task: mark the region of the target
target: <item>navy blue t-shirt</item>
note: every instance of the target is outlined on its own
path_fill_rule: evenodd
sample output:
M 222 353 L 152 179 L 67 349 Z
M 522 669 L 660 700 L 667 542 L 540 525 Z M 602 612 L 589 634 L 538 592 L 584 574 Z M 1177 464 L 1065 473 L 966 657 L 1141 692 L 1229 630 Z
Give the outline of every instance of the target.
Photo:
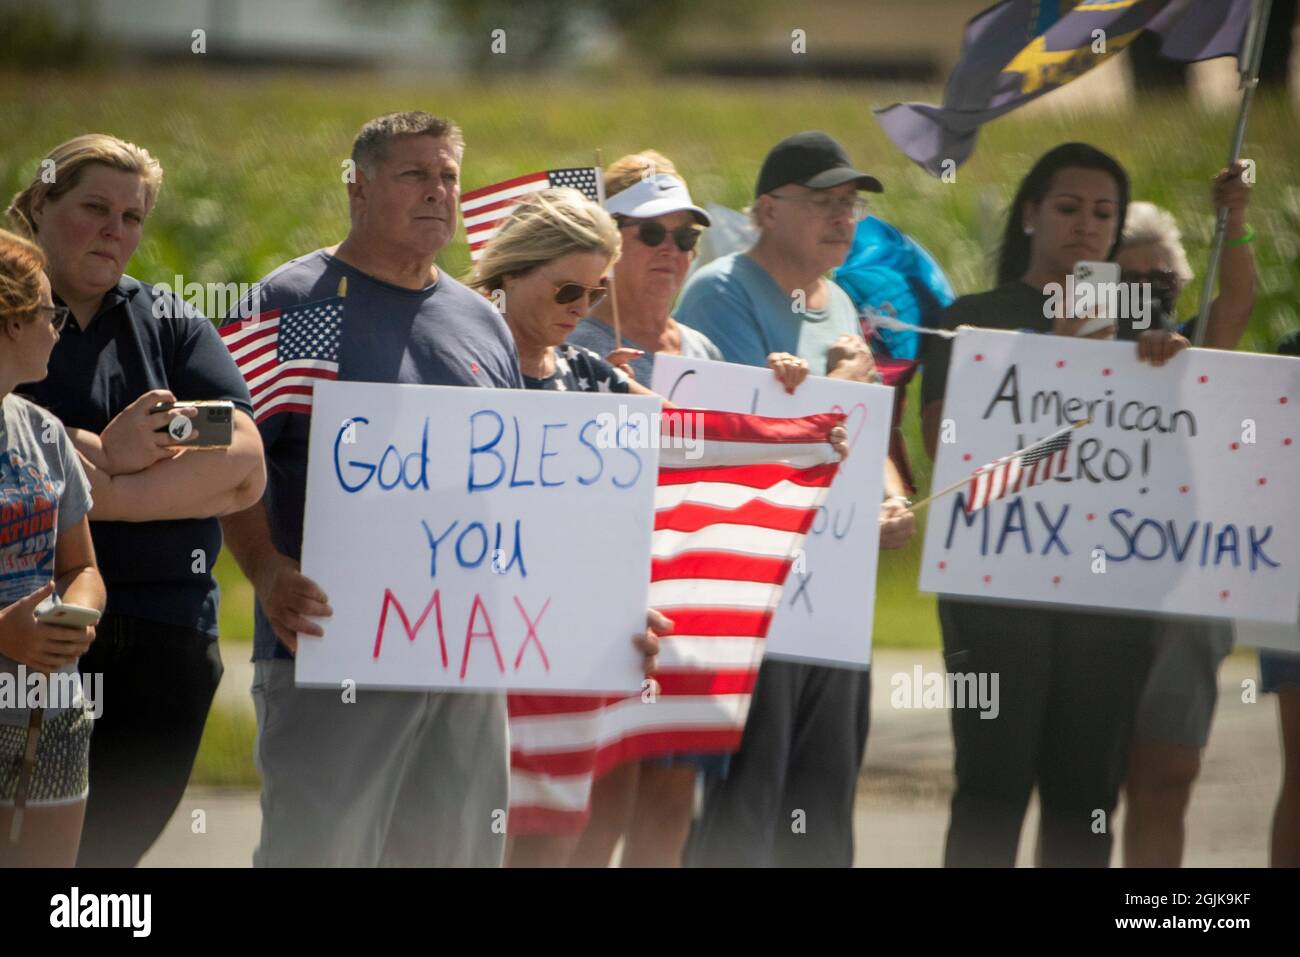
M 329 303 L 343 292 L 337 350 L 338 380 L 348 381 L 502 388 L 523 388 L 514 340 L 501 316 L 484 298 L 440 271 L 438 282 L 416 291 L 377 280 L 321 249 L 288 262 L 264 278 L 254 291 L 261 313 L 308 303 Z M 255 399 L 255 409 L 265 448 L 268 478 L 264 497 L 273 547 L 290 558 L 301 559 L 310 416 L 299 411 L 275 411 L 264 415 Z M 254 660 L 291 657 L 274 634 L 259 601 L 255 611 Z M 319 323 L 332 322 L 333 310 L 321 308 L 311 312 Z M 264 399 L 269 411 L 272 395 Z
M 69 317 L 50 356 L 48 376 L 40 382 L 23 385 L 17 391 L 56 415 L 66 426 L 100 433 L 120 411 L 148 390 L 168 388 L 179 400 L 229 400 L 251 415 L 249 395 L 243 379 L 212 324 L 197 311 L 174 295 L 125 276 L 106 294 L 94 319 L 83 329 Z M 211 573 L 223 540 L 217 518 L 141 522 L 92 521 L 90 525 L 99 569 L 108 591 L 106 613 L 130 616 L 217 634 L 218 587 Z

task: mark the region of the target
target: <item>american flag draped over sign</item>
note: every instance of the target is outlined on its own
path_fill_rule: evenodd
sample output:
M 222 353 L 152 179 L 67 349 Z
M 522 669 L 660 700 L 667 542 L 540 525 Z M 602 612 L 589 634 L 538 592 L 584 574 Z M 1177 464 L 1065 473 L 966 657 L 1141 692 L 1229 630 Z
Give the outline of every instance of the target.
M 770 621 L 779 602 L 784 581 L 839 467 L 827 433 L 845 417 L 835 412 L 788 420 L 713 411 L 681 410 L 687 416 L 700 416 L 702 444 L 693 460 L 684 449 L 661 448 L 654 523 L 649 604 L 674 622 L 673 634 L 661 638 L 657 695 L 576 696 L 511 694 L 509 698 L 511 771 L 510 833 L 576 832 L 586 825 L 593 780 L 618 764 L 680 752 L 730 753 L 739 747 Z M 664 415 L 664 445 L 674 427 L 670 413 Z
M 1019 451 L 988 464 L 977 470 L 969 480 L 965 502 L 965 512 L 970 514 L 1006 495 L 1047 481 L 1065 468 L 1074 430 L 1082 424 L 1086 424 L 1086 420 L 1062 429 Z
M 476 262 L 480 256 L 482 248 L 497 231 L 500 225 L 511 213 L 522 197 L 552 187 L 569 187 L 577 189 L 594 202 L 603 203 L 603 191 L 600 171 L 594 167 L 559 169 L 532 173 L 465 193 L 461 195 L 461 212 L 470 249 L 471 261 Z
M 255 421 L 259 424 L 272 415 L 291 412 L 310 414 L 315 381 L 338 378 L 343 301 L 342 295 L 331 298 L 262 312 L 250 320 L 233 322 L 221 328 L 219 333 L 248 384 L 253 404 Z

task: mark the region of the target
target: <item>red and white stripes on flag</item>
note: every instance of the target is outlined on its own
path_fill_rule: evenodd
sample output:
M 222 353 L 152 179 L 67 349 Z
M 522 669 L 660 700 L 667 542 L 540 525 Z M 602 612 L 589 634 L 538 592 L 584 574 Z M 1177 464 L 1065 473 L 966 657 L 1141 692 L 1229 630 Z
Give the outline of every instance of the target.
M 966 513 L 970 514 L 1005 496 L 1047 481 L 1065 469 L 1073 434 L 1078 425 L 1071 425 L 1008 456 L 996 460 L 976 470 L 969 480 L 964 504 Z
M 340 296 L 262 312 L 249 321 L 234 321 L 219 329 L 219 335 L 234 359 L 249 388 L 256 423 L 260 424 L 272 415 L 284 413 L 310 414 L 316 382 L 324 379 L 333 380 L 338 378 L 342 318 L 344 298 Z
M 483 248 L 524 196 L 550 187 L 571 187 L 579 190 L 592 201 L 603 205 L 603 183 L 600 171 L 595 166 L 541 171 L 476 189 L 461 196 L 461 213 L 470 249 L 471 261 L 477 262 Z
M 837 471 L 839 464 L 826 436 L 845 416 L 834 412 L 789 420 L 684 408 L 663 413 L 663 444 L 682 434 L 678 412 L 691 420 L 699 448 L 661 448 L 655 505 L 649 604 L 674 622 L 672 634 L 661 638 L 657 694 L 599 696 L 509 695 L 512 778 L 509 826 L 511 833 L 573 833 L 586 826 L 593 780 L 620 763 L 682 752 L 731 753 L 739 747 L 770 621 L 779 603 L 784 581 Z

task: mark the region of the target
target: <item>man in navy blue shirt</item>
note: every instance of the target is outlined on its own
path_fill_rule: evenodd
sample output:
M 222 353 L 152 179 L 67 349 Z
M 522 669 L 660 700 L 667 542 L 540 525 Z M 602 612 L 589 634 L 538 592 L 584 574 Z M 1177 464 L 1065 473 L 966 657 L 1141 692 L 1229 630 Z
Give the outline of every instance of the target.
M 327 595 L 300 571 L 310 408 L 310 387 L 246 362 L 255 413 L 266 450 L 269 480 L 263 501 L 223 520 L 228 545 L 256 590 L 254 697 L 258 722 L 257 757 L 263 780 L 261 841 L 253 859 L 257 866 L 499 865 L 505 848 L 500 815 L 506 807 L 509 764 L 504 695 L 366 690 L 345 704 L 339 691 L 295 687 L 292 656 L 301 640 L 316 640 L 323 632 L 311 618 L 330 615 Z M 504 320 L 486 300 L 436 268 L 435 257 L 456 233 L 463 140 L 457 126 L 423 112 L 388 114 L 366 123 L 354 141 L 355 182 L 348 185 L 352 229 L 341 244 L 294 259 L 265 277 L 256 289 L 257 308 L 320 326 L 310 345 L 319 361 L 336 364 L 339 380 L 521 389 L 517 352 Z M 249 341 L 232 333 L 226 340 L 238 362 Z

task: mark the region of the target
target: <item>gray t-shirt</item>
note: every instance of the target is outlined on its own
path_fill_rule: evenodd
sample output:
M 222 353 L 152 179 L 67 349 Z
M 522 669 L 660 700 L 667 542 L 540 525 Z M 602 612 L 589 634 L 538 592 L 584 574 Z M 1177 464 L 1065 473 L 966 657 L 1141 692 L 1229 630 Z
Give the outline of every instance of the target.
M 616 347 L 613 327 L 592 317 L 584 317 L 566 341 L 595 351 L 602 359 Z M 683 357 L 724 361 L 722 353 L 707 336 L 696 330 L 678 323 L 681 337 L 680 353 Z M 646 355 L 631 360 L 630 364 L 639 383 L 646 388 L 650 388 L 655 353 L 629 339 L 625 335 L 622 340 L 623 347 L 644 350 Z
M 64 427 L 54 415 L 25 399 L 11 393 L 3 397 L 0 425 L 0 607 L 6 607 L 37 590 L 55 577 L 55 549 L 57 533 L 77 524 L 92 508 L 89 483 Z M 27 726 L 28 710 L 13 703 L 27 701 L 29 681 L 19 681 L 19 664 L 0 653 L 0 724 Z M 46 719 L 78 702 L 79 697 L 55 702 L 50 696 L 59 692 L 47 688 Z M 51 683 L 79 691 L 79 683 L 71 677 Z M 65 667 L 59 674 L 76 676 L 76 662 Z

